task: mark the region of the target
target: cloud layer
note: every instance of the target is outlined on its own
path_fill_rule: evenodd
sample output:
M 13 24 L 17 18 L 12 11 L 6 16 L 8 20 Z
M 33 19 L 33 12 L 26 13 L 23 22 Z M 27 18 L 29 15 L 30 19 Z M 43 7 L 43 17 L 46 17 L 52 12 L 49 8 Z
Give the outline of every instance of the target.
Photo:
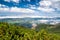
M 60 13 L 60 1 L 58 0 L 42 0 L 38 2 L 38 0 L 32 0 L 34 1 L 30 0 L 4 0 L 4 4 L 3 2 L 1 3 L 0 4 L 0 13 L 3 13 L 3 15 L 5 11 L 7 14 L 7 11 L 9 15 L 10 14 L 12 13 L 13 14 L 13 12 L 18 13 L 19 13 L 19 15 L 22 13 L 26 13 L 22 15 L 28 14 L 29 16 L 30 14 L 33 15 L 40 15 L 41 17 L 41 15 L 45 16 L 43 15 L 48 16 L 52 16 L 50 15 L 55 16 L 59 16 L 60 15 L 59 11 Z M 35 2 L 36 2 L 36 3 L 35 4 Z M 3 4 L 2 5 L 2 3 L 3 3 Z M 8 3 L 9 3 L 9 4 L 8 5 Z M 13 4 L 14 4 L 14 5 L 13 6 Z M 11 13 L 10 13 L 10 12 L 11 12 Z
M 40 3 L 40 7 L 43 8 L 43 12 L 46 8 L 47 11 L 50 11 L 50 12 L 56 10 L 54 9 L 60 10 L 60 6 L 58 5 L 60 5 L 60 1 L 58 0 L 43 0 L 38 3 Z M 49 9 L 50 10 L 48 10 L 48 9 Z

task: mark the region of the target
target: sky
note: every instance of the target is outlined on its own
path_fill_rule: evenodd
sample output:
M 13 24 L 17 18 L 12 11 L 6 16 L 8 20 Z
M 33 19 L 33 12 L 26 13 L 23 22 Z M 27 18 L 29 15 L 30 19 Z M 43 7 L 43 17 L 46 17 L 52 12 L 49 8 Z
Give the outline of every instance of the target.
M 60 0 L 0 0 L 0 18 L 3 17 L 60 17 Z

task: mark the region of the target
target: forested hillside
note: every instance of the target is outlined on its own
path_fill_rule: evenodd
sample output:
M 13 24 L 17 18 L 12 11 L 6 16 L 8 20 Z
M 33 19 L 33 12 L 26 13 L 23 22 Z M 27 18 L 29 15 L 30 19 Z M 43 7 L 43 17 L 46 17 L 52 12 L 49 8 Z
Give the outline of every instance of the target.
M 58 35 L 54 33 L 54 34 L 49 32 L 48 30 L 42 28 L 41 30 L 37 31 L 35 29 L 25 28 L 27 27 L 18 26 L 6 23 L 1 23 L 0 21 L 0 40 L 60 40 L 60 36 L 58 36 Z

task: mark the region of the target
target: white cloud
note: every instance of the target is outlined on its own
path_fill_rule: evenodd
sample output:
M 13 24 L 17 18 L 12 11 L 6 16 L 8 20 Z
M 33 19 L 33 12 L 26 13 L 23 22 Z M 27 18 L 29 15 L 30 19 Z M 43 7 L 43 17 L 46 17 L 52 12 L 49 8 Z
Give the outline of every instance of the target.
M 55 8 L 58 10 L 60 10 L 60 1 L 58 0 L 42 0 L 38 3 L 40 3 L 40 7 L 37 9 L 48 12 L 49 10 L 51 12 L 55 10 Z
M 0 5 L 0 11 L 8 11 L 9 10 L 8 6 L 1 4 Z
M 27 17 L 34 18 L 39 18 L 41 16 L 31 16 L 25 15 L 27 16 L 23 15 L 25 16 L 6 16 L 0 17 L 0 19 L 5 18 L 23 18 Z
M 49 1 L 41 1 L 40 4 L 40 6 L 45 7 L 46 5 L 46 7 L 51 5 L 53 4 Z
M 60 10 L 60 1 L 58 0 L 42 0 L 39 2 L 40 6 L 38 7 L 37 7 L 34 5 L 30 5 L 29 3 L 28 7 L 29 5 L 29 8 L 38 10 L 44 12 L 50 12 L 48 13 L 53 12 L 57 11 L 54 9 Z
M 0 8 L 0 11 L 3 11 L 14 12 L 26 13 L 35 13 L 35 10 L 30 9 L 26 8 L 21 8 L 13 7 L 11 8 Z
M 8 2 L 12 1 L 18 3 L 19 3 L 19 0 L 4 0 Z
M 8 6 L 1 4 L 0 3 L 0 7 L 4 7 L 2 8 L 8 7 Z
M 3 0 L 9 2 L 12 0 Z
M 0 19 L 5 18 L 23 18 L 27 17 L 32 18 L 54 18 L 54 17 L 42 16 L 33 16 L 25 15 L 27 16 L 24 15 L 22 16 L 3 16 L 1 17 L 0 15 Z M 44 21 L 42 20 L 37 20 L 40 21 Z
M 49 1 L 53 2 L 52 3 L 51 7 L 55 8 L 60 9 L 60 0 L 47 0 Z
M 28 8 L 34 9 L 45 12 L 54 12 L 56 10 L 54 8 L 50 8 L 50 7 L 52 4 L 52 2 L 51 1 L 43 0 L 39 2 L 41 4 L 39 5 L 41 6 L 37 7 L 34 5 L 29 5 L 31 4 L 27 5 L 30 7 Z
M 30 9 L 36 9 L 35 5 L 28 4 L 27 7 L 28 5 Z
M 38 7 L 38 10 L 46 12 L 51 12 L 56 11 L 52 8 L 46 8 Z
M 40 3 L 42 4 L 38 7 L 37 7 L 34 5 L 29 5 L 31 4 L 28 5 L 30 9 L 37 10 L 44 12 L 54 12 L 56 10 L 53 8 L 49 8 L 50 4 L 51 6 L 50 2 L 48 6 L 47 2 L 45 6 L 45 3 Z
M 28 13 L 34 13 L 36 11 L 26 8 L 21 8 L 13 7 L 9 10 L 12 12 L 17 12 Z
M 0 11 L 9 11 L 9 8 L 0 8 Z
M 11 0 L 14 2 L 19 3 L 19 0 Z
M 0 8 L 2 6 L 0 3 Z

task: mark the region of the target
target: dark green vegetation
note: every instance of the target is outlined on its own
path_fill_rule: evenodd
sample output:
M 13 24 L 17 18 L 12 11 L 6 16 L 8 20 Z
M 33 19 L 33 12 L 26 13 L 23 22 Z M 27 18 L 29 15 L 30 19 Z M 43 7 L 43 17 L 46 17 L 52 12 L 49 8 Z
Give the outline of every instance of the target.
M 54 29 L 56 29 L 57 30 L 56 28 L 53 28 L 51 29 L 50 27 L 47 27 L 47 28 L 43 28 L 41 30 L 39 29 L 37 32 L 35 29 L 30 29 L 30 28 L 22 27 L 22 26 L 15 26 L 16 25 L 8 24 L 8 23 L 2 23 L 0 22 L 0 40 L 60 40 L 60 37 L 59 34 L 56 34 L 54 33 Z M 49 25 L 42 25 L 42 24 L 37 26 L 42 26 L 42 27 L 49 26 Z M 59 26 L 58 25 L 55 25 L 58 26 L 57 28 L 58 28 L 59 31 Z M 50 33 L 50 30 L 52 30 Z M 58 31 L 58 32 L 60 32 Z M 50 26 L 51 26 L 51 25 Z M 52 30 L 53 29 L 53 30 Z M 49 31 L 48 30 L 49 30 Z M 53 31 L 53 32 L 52 31 Z M 56 31 L 55 31 L 56 32 Z

